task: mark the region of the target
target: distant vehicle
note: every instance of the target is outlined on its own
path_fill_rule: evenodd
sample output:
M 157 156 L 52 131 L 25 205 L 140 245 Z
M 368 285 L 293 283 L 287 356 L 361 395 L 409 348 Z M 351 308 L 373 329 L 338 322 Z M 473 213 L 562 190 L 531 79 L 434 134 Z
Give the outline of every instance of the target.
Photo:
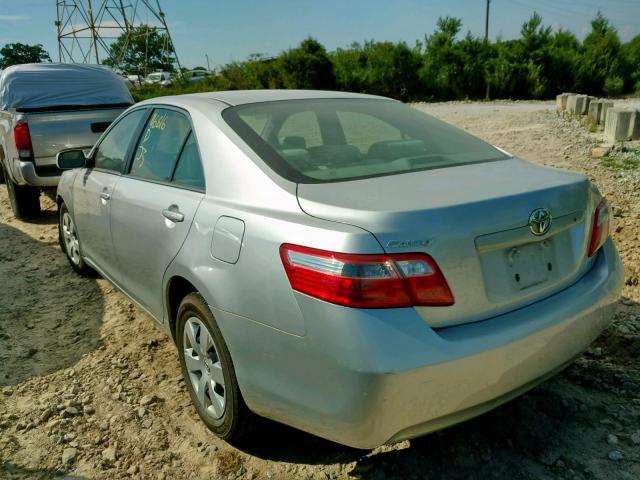
M 209 72 L 205 70 L 195 69 L 197 70 L 191 70 L 184 73 L 183 76 L 185 79 L 192 83 L 197 83 L 206 79 L 209 74 Z
M 88 65 L 39 63 L 12 66 L 2 71 L 0 78 L 0 165 L 8 191 L 12 209 L 17 218 L 28 218 L 37 216 L 40 211 L 39 195 L 43 189 L 56 189 L 61 171 L 56 166 L 56 154 L 61 150 L 71 148 L 90 150 L 94 143 L 115 118 L 134 102 L 122 78 L 104 67 Z
M 145 84 L 157 84 L 163 86 L 167 86 L 172 84 L 175 80 L 173 73 L 169 72 L 154 72 L 150 74 L 145 78 Z
M 127 83 L 130 88 L 135 87 L 139 87 L 145 83 L 145 78 L 141 75 L 125 75 L 125 80 L 126 78 Z
M 610 322 L 625 275 L 609 231 L 610 213 L 607 202 L 586 176 L 530 164 L 400 102 L 385 98 L 337 92 L 258 90 L 161 97 L 134 105 L 115 122 L 87 156 L 79 149 L 59 153 L 59 167 L 75 169 L 63 173 L 58 191 L 60 244 L 72 267 L 81 274 L 92 266 L 154 317 L 177 344 L 184 381 L 199 415 L 210 429 L 225 440 L 237 439 L 256 413 L 349 446 L 367 449 L 425 434 L 479 415 L 521 394 L 561 370 L 590 345 Z

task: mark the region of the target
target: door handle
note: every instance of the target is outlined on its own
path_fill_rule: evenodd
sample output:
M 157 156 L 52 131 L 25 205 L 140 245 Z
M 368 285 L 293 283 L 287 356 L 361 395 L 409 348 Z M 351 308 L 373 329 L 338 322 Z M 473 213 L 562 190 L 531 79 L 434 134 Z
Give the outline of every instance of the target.
M 101 192 L 100 195 L 101 199 L 108 201 L 110 198 L 111 197 L 109 193 L 105 192 Z
M 164 209 L 162 212 L 163 216 L 167 219 L 175 223 L 183 222 L 184 220 L 184 214 L 179 211 L 175 206 L 172 206 L 168 209 Z

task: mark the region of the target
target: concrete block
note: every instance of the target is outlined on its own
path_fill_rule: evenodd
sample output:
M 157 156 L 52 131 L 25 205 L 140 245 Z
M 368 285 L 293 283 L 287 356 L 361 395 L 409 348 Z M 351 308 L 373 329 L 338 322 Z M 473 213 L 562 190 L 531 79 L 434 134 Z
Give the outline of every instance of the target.
M 600 124 L 603 125 L 605 124 L 607 112 L 609 109 L 614 107 L 614 103 L 612 101 L 602 100 L 602 104 L 600 118 Z
M 576 114 L 577 106 L 577 101 L 578 95 L 574 94 L 570 94 L 567 96 L 566 111 L 571 114 Z
M 584 103 L 583 109 L 581 113 L 581 115 L 587 115 L 589 106 L 592 101 L 596 101 L 597 99 L 596 97 L 590 96 L 586 96 Z
M 567 100 L 570 94 L 566 93 L 563 93 L 556 96 L 556 103 L 557 111 L 560 112 L 565 111 L 567 107 Z
M 634 114 L 634 110 L 622 108 L 611 108 L 607 110 L 607 114 L 605 126 L 605 135 L 608 140 L 612 142 L 621 141 L 625 141 L 630 138 L 629 134 L 631 129 L 631 121 Z
M 577 96 L 576 105 L 576 114 L 581 115 L 586 115 L 588 108 L 589 100 L 589 96 L 585 95 L 579 95 Z
M 597 124 L 600 122 L 600 118 L 602 110 L 602 102 L 598 100 L 595 100 L 590 102 L 588 109 L 587 118 L 594 123 Z
M 636 110 L 632 113 L 632 117 L 630 123 L 629 133 L 629 137 L 633 140 L 640 140 L 640 110 Z

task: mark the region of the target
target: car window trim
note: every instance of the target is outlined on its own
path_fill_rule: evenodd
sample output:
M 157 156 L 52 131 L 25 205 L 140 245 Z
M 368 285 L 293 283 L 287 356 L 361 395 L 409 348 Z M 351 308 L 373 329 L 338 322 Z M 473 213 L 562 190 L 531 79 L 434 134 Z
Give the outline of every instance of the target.
M 206 193 L 206 175 L 204 175 L 205 187 L 204 189 L 186 186 L 181 184 L 172 183 L 174 173 L 187 140 L 188 140 L 189 134 L 193 134 L 198 152 L 199 159 L 201 163 L 201 167 L 203 167 L 202 156 L 200 153 L 199 145 L 191 117 L 187 110 L 173 105 L 157 104 L 146 104 L 145 106 L 149 111 L 141 129 L 136 135 L 137 138 L 132 145 L 124 171 L 121 175 L 130 178 L 140 181 L 145 181 L 151 183 L 202 193 Z M 171 180 L 167 181 L 157 180 L 146 178 L 131 174 L 131 169 L 136 148 L 141 138 L 145 128 L 153 112 L 158 109 L 162 109 L 173 110 L 184 115 L 188 120 L 190 127 L 190 132 L 186 137 L 177 156 L 172 175 Z M 204 174 L 204 168 L 202 168 L 203 174 Z
M 127 164 L 131 155 L 133 146 L 137 144 L 140 135 L 140 131 L 138 131 L 134 134 L 135 142 L 133 140 L 125 153 L 123 164 L 120 172 L 100 167 L 95 167 L 95 155 L 106 137 L 114 127 L 128 116 L 140 110 L 146 110 L 146 116 L 143 116 L 137 128 L 140 130 L 140 125 L 146 125 L 149 114 L 149 108 L 145 105 L 129 110 L 126 114 L 121 117 L 118 117 L 107 129 L 93 148 L 88 163 L 87 168 L 93 171 L 108 173 L 120 176 L 122 176 L 124 168 Z
M 204 170 L 201 156 L 199 150 L 197 139 L 195 135 L 195 132 L 191 129 L 184 142 L 178 155 L 176 164 L 172 173 L 170 183 L 178 188 L 185 188 L 189 190 L 199 191 L 206 192 L 206 178 L 204 174 Z M 175 182 L 175 174 L 182 157 L 185 148 L 190 136 L 193 136 L 195 142 L 198 155 L 198 160 L 200 164 L 203 175 L 204 184 L 205 184 L 204 188 L 194 187 Z
M 175 173 L 180 162 L 182 155 L 183 152 L 188 141 L 190 136 L 192 135 L 193 131 L 191 128 L 186 136 L 177 155 L 177 158 L 172 171 L 170 178 L 170 182 L 174 182 Z

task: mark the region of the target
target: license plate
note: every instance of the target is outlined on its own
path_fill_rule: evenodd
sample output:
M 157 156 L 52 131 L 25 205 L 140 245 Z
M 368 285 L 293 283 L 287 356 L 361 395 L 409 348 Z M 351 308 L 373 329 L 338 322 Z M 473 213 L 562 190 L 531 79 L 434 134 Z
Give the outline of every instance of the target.
M 511 248 L 507 252 L 507 260 L 511 276 L 511 283 L 516 289 L 523 290 L 530 287 L 544 283 L 551 277 L 553 269 L 552 252 L 550 240 L 543 240 L 545 241 L 533 243 Z

